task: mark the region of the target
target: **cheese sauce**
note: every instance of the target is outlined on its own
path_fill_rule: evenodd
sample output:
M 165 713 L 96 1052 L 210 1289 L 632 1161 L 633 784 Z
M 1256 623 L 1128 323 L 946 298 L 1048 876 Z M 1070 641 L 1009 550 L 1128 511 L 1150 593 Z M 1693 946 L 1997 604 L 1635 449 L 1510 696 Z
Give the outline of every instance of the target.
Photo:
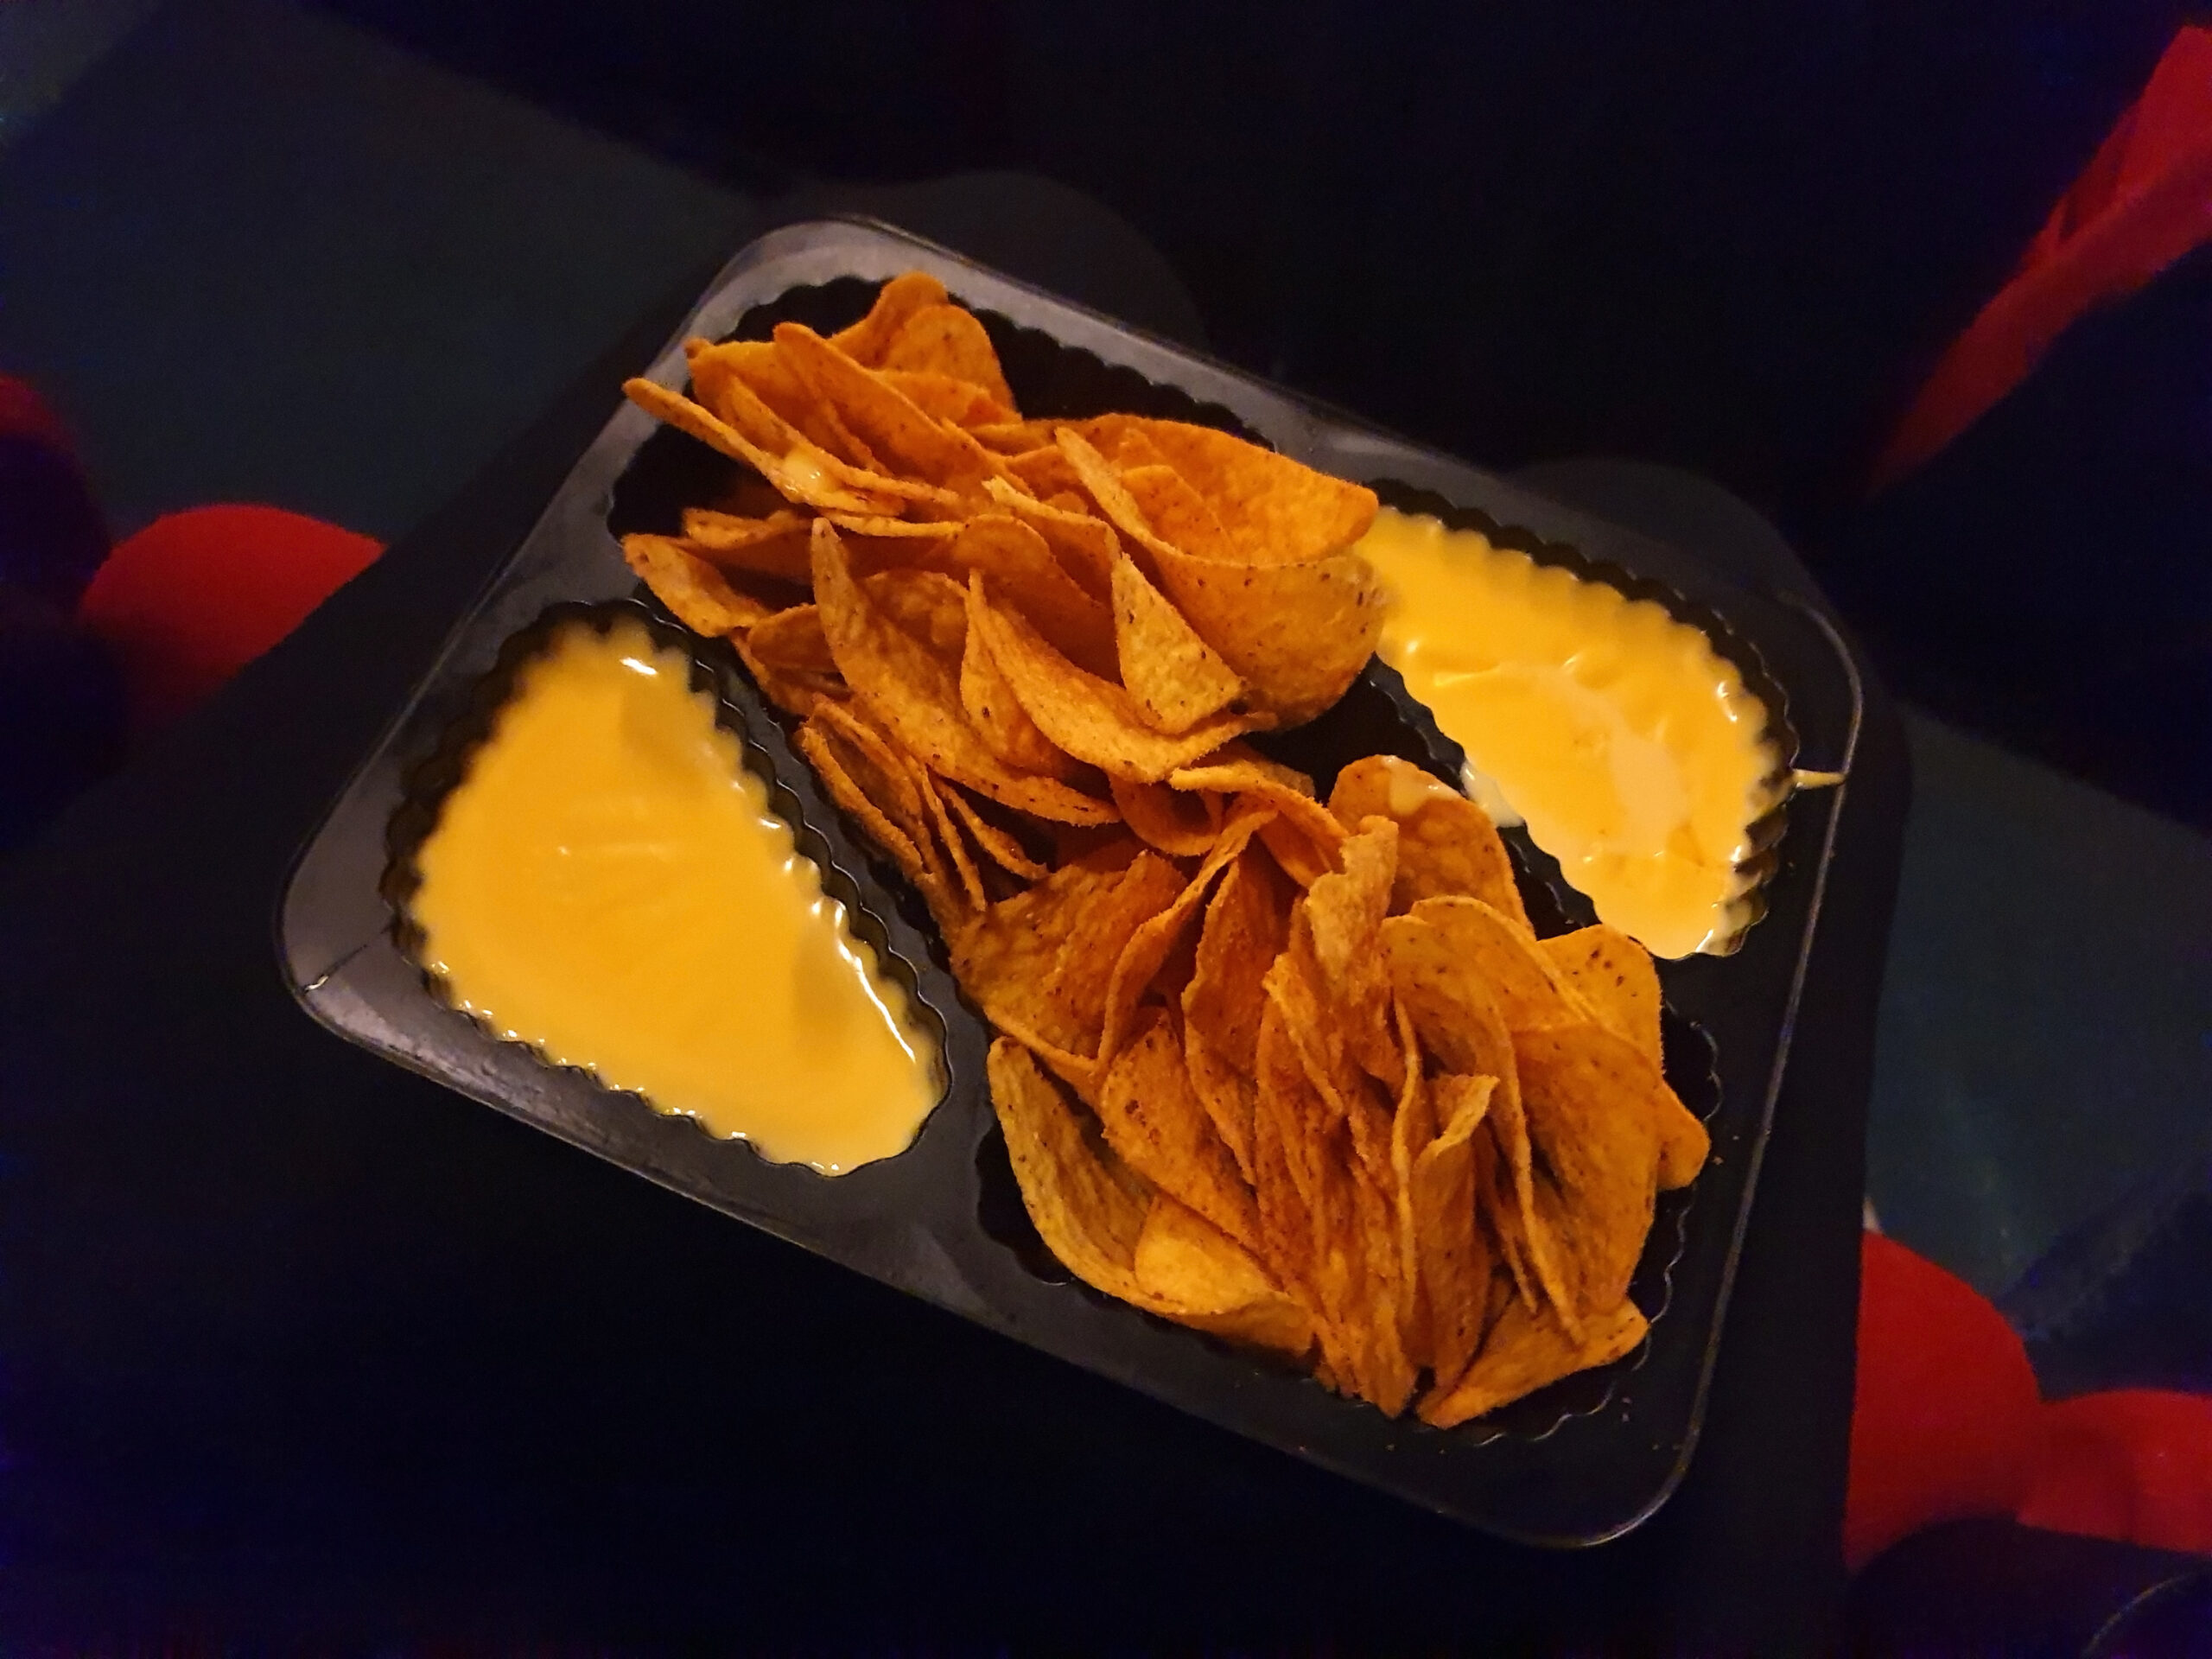
M 1747 918 L 1749 830 L 1783 795 L 1764 707 L 1700 630 L 1676 620 L 1659 606 L 1491 544 L 1484 537 L 1384 509 L 1357 550 L 1376 565 L 1392 596 L 1378 650 L 1468 756 L 1467 791 L 1504 823 L 1521 822 L 1605 920 L 1668 958 L 1730 948 Z
M 836 1174 L 907 1147 L 941 1092 L 938 1057 L 911 1014 L 904 989 L 884 976 L 769 805 L 764 785 L 741 763 L 739 740 L 716 724 L 711 701 L 690 689 L 690 662 L 629 621 L 605 633 L 573 625 L 529 664 L 417 855 L 422 882 L 410 909 L 425 936 L 424 959 L 456 1002 L 500 1033 L 726 1136 L 749 1140 L 765 1157 Z

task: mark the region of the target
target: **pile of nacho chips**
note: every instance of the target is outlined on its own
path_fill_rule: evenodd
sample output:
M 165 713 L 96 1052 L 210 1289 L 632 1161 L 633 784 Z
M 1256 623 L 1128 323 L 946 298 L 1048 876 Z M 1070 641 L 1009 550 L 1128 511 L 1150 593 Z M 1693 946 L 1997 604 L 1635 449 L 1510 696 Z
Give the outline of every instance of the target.
M 1648 954 L 1610 928 L 1535 939 L 1497 834 L 1482 810 L 1402 761 L 1376 756 L 1344 770 L 1325 804 L 1308 779 L 1238 741 L 1244 733 L 1306 721 L 1338 699 L 1371 654 L 1382 610 L 1372 569 L 1351 548 L 1376 512 L 1374 495 L 1214 429 L 1127 416 L 1023 421 L 982 324 L 918 273 L 886 283 L 868 318 L 830 339 L 787 323 L 768 341 L 688 344 L 693 397 L 633 380 L 632 399 L 749 468 L 728 499 L 685 512 L 682 535 L 626 537 L 630 564 L 689 627 L 731 639 L 830 793 L 909 877 L 941 925 L 960 983 L 1001 1033 L 990 1053 L 990 1087 L 1027 1210 L 1055 1255 L 1088 1284 L 1158 1314 L 1302 1362 L 1338 1390 L 1449 1426 L 1636 1345 L 1645 1324 L 1626 1294 L 1660 1191 L 1695 1175 L 1707 1137 L 1660 1075 L 1658 985 Z

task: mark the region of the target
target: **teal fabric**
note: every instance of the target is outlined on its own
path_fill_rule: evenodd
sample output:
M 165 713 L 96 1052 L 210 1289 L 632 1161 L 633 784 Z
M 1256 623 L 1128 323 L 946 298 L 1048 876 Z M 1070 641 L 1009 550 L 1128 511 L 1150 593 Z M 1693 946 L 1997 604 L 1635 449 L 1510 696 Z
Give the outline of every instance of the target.
M 453 493 L 683 273 L 744 242 L 762 223 L 754 204 L 410 57 L 351 26 L 265 0 L 195 0 L 165 7 L 102 59 L 0 156 L 0 368 L 41 386 L 75 430 L 92 481 L 118 537 L 167 510 L 223 500 L 267 501 L 390 539 Z
M 1994 1296 L 2007 1291 L 2055 1243 L 2167 1171 L 2187 1168 L 2212 1153 L 2212 843 L 2193 831 L 1923 716 L 1908 719 L 1916 782 L 1880 1023 L 1869 1142 L 1869 1191 L 1885 1230 Z

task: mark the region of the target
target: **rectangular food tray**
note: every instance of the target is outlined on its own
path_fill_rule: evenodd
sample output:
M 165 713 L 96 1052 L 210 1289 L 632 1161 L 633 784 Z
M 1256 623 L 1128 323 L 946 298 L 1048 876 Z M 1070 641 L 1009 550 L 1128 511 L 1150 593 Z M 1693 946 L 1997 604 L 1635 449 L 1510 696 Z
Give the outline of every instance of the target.
M 621 560 L 617 531 L 673 528 L 681 506 L 702 502 L 734 466 L 627 404 L 620 407 L 448 643 L 304 849 L 283 900 L 279 944 L 288 982 L 313 1016 L 349 1039 L 637 1173 L 829 1258 L 1230 1428 L 1503 1538 L 1558 1548 L 1599 1543 L 1639 1525 L 1673 1492 L 1693 1454 L 1773 1104 L 1780 1089 L 1847 790 L 1798 794 L 1770 824 L 1764 914 L 1733 955 L 1662 963 L 1669 1080 L 1712 1129 L 1712 1159 L 1690 1188 L 1664 1196 L 1631 1294 L 1653 1323 L 1647 1342 L 1617 1364 L 1573 1376 L 1477 1421 L 1443 1432 L 1335 1396 L 1294 1370 L 1114 1301 L 1069 1280 L 1027 1226 L 982 1075 L 989 1027 L 960 995 L 926 911 L 829 802 L 725 643 L 688 639 L 697 670 L 836 897 L 941 1027 L 947 1091 L 911 1150 L 835 1179 L 776 1164 L 493 1036 L 442 1001 L 404 947 L 404 856 L 454 775 L 471 721 L 482 725 L 527 642 L 563 615 L 658 614 Z M 1733 585 L 1683 551 L 1592 518 L 876 224 L 828 220 L 779 229 L 736 255 L 646 374 L 671 388 L 685 385 L 683 337 L 760 337 L 788 318 L 828 331 L 859 316 L 881 280 L 912 268 L 930 270 L 986 322 L 1024 415 L 1077 416 L 1115 410 L 1226 425 L 1317 468 L 1374 486 L 1387 503 L 1429 512 L 1659 602 L 1708 630 L 1768 703 L 1786 763 L 1847 775 L 1861 716 L 1860 673 L 1843 640 L 1802 601 Z M 1326 788 L 1337 766 L 1363 753 L 1395 752 L 1456 781 L 1462 757 L 1378 664 L 1328 716 L 1268 745 Z M 1509 835 L 1534 918 L 1544 931 L 1592 919 L 1551 862 L 1516 831 Z

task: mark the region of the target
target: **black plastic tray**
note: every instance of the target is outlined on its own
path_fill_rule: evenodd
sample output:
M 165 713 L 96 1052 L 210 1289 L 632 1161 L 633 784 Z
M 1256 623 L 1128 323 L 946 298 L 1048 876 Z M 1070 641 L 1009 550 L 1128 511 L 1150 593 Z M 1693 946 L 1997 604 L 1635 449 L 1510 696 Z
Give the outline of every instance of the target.
M 1653 1322 L 1647 1343 L 1616 1365 L 1574 1376 L 1476 1422 L 1443 1432 L 1336 1397 L 1300 1374 L 1100 1296 L 1059 1271 L 1028 1228 L 989 1107 L 982 1064 L 988 1027 L 960 997 L 926 912 L 825 799 L 726 645 L 683 637 L 752 765 L 767 775 L 830 891 L 941 1024 L 948 1091 L 909 1152 L 834 1179 L 779 1165 L 495 1038 L 443 1002 L 406 950 L 403 900 L 412 847 L 518 658 L 550 621 L 582 608 L 654 613 L 620 558 L 614 531 L 657 527 L 715 487 L 731 465 L 626 404 L 618 410 L 448 642 L 303 851 L 283 903 L 280 948 L 289 982 L 312 1015 L 347 1039 L 671 1188 L 874 1277 L 1232 1429 L 1502 1537 L 1560 1547 L 1604 1542 L 1646 1520 L 1676 1487 L 1693 1452 L 1773 1103 L 1782 1084 L 1845 791 L 1802 793 L 1770 822 L 1765 913 L 1733 955 L 1662 963 L 1668 1075 L 1713 1131 L 1713 1157 L 1690 1189 L 1664 1197 L 1632 1293 Z M 1491 531 L 1495 539 L 1651 596 L 1707 627 L 1768 702 L 1788 759 L 1806 770 L 1848 772 L 1861 717 L 1860 674 L 1842 639 L 1802 601 L 1733 586 L 1685 552 L 1594 518 L 877 225 L 831 220 L 784 228 L 748 246 L 727 266 L 647 374 L 671 387 L 684 384 L 683 336 L 759 335 L 785 317 L 836 327 L 861 314 L 879 282 L 909 268 L 931 270 L 986 321 L 1025 414 L 1074 416 L 1118 409 L 1225 424 L 1323 470 L 1373 484 L 1387 501 Z M 1343 760 L 1388 749 L 1456 779 L 1460 756 L 1378 664 L 1334 712 L 1272 746 L 1326 784 Z M 1564 925 L 1588 919 L 1588 906 L 1522 837 L 1512 836 L 1533 914 Z

